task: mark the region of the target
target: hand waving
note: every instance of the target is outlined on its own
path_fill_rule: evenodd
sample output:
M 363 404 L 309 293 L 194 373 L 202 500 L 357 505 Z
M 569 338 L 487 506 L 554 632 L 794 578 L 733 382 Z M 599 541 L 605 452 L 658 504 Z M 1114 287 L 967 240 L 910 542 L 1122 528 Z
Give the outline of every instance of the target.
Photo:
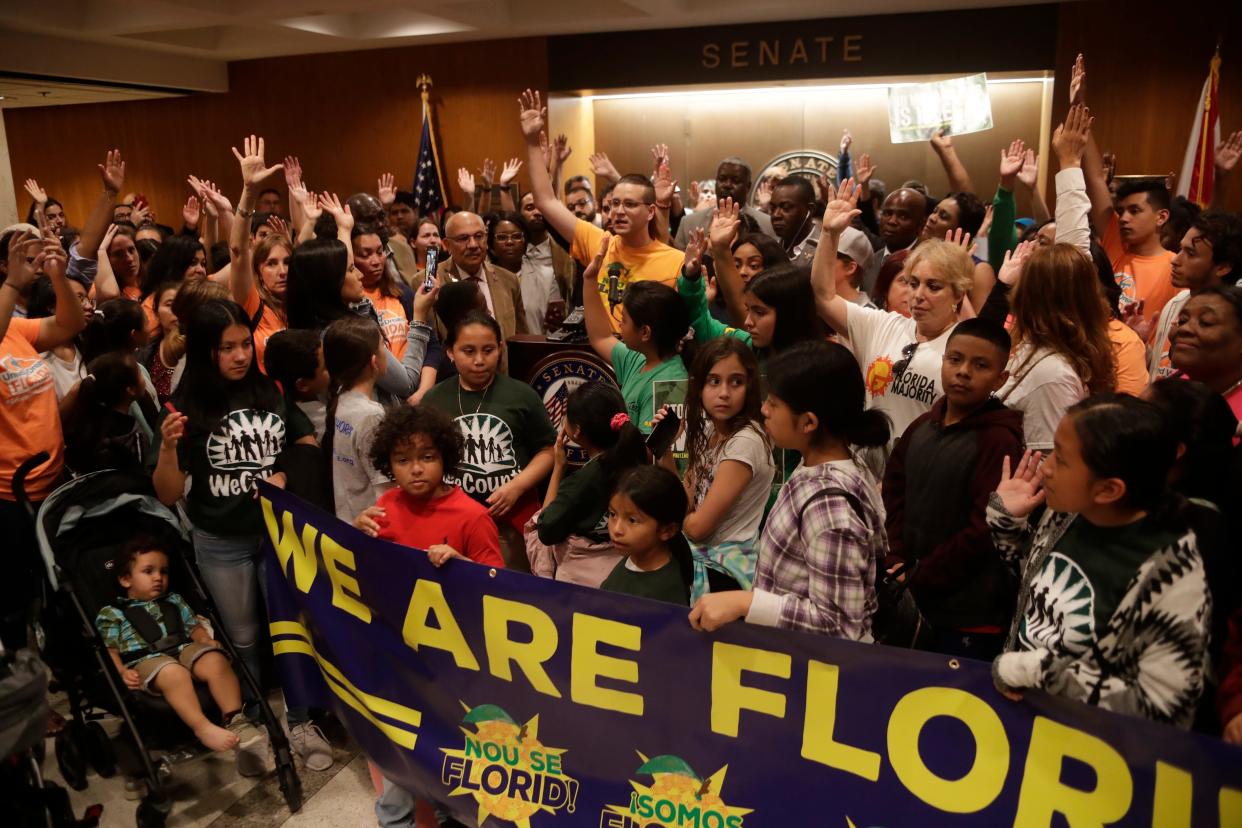
M 609 250 L 612 239 L 611 234 L 605 233 L 601 241 L 599 249 L 597 253 L 585 270 L 582 278 L 585 285 L 592 285 L 596 283 L 599 272 L 602 267 L 602 263 Z
M 348 205 L 343 206 L 338 197 L 335 193 L 324 193 L 319 195 L 318 202 L 321 209 L 331 215 L 337 223 L 338 232 L 342 231 L 347 232 L 354 228 L 354 218 Z
M 1039 243 L 1034 239 L 1030 239 L 1017 245 L 1014 250 L 1006 251 L 1002 265 L 997 275 L 997 279 L 1003 283 L 1012 287 L 1019 281 L 1025 262 L 1034 251 Z
M 715 210 L 708 228 L 708 238 L 714 250 L 728 251 L 739 230 L 740 224 L 740 204 L 736 203 L 730 196 L 719 201 Z
M 977 245 L 972 243 L 972 235 L 959 227 L 945 233 L 945 241 L 965 249 L 967 253 L 973 255 Z
M 854 180 L 850 178 L 841 183 L 840 187 L 836 188 L 829 184 L 829 198 L 826 204 L 823 219 L 823 228 L 827 231 L 837 235 L 841 234 L 862 211 L 856 209 L 861 190 Z
M 474 177 L 466 167 L 460 167 L 458 170 L 458 181 L 459 187 L 468 201 L 475 194 L 475 184 Z
M 672 199 L 678 183 L 672 176 L 667 158 L 664 158 L 657 167 L 653 182 L 657 206 L 668 206 Z
M 1028 516 L 1038 505 L 1044 502 L 1045 493 L 1042 487 L 1041 463 L 1043 456 L 1040 452 L 1027 450 L 1019 462 L 1016 471 L 1011 473 L 1011 464 L 1008 455 L 1003 459 L 1001 478 L 996 490 L 1005 508 L 1012 516 L 1020 518 Z
M 485 158 L 481 169 L 478 173 L 479 177 L 483 184 L 485 190 L 490 190 L 493 184 L 495 173 L 495 164 L 493 160 L 489 158 Z
M 1033 149 L 1027 148 L 1024 153 L 1022 166 L 1017 175 L 1018 180 L 1025 186 L 1030 189 L 1034 189 L 1037 180 L 1038 172 L 1038 156 Z
M 864 194 L 869 191 L 869 184 L 878 166 L 871 164 L 871 159 L 869 153 L 863 153 L 854 166 L 855 180 L 860 186 Z
M 528 142 L 537 142 L 540 134 L 546 126 L 547 108 L 542 105 L 540 92 L 527 89 L 521 95 L 519 99 L 519 117 L 521 129 Z
M 377 181 L 377 195 L 382 206 L 386 208 L 395 202 L 396 196 L 396 189 L 394 176 L 390 173 L 383 173 Z
M 688 235 L 683 266 L 683 274 L 690 279 L 697 279 L 700 268 L 702 256 L 706 248 L 707 242 L 707 236 L 703 229 L 693 229 Z
M 202 210 L 199 200 L 196 196 L 190 195 L 182 209 L 182 214 L 184 226 L 191 229 L 196 229 L 201 218 Z
M 562 166 L 572 154 L 572 147 L 569 146 L 567 136 L 562 133 L 557 135 L 554 143 L 555 157 L 555 161 Z
M 1077 104 L 1071 107 L 1064 123 L 1058 126 L 1052 138 L 1052 147 L 1058 158 L 1059 165 L 1062 169 L 1081 166 L 1084 152 L 1087 144 L 1093 120 L 1085 106 Z
M 48 197 L 46 192 L 38 183 L 34 178 L 28 178 L 25 182 L 25 189 L 36 204 L 41 206 L 46 204 Z
M 619 172 L 610 160 L 607 154 L 603 152 L 598 152 L 589 156 L 589 161 L 591 165 L 592 171 L 596 176 L 615 180 L 620 177 Z
M 1242 155 L 1242 131 L 1236 131 L 1229 135 L 1216 147 L 1215 164 L 1218 172 L 1227 174 L 1234 169 Z
M 252 134 L 244 139 L 243 144 L 244 152 L 239 152 L 236 146 L 232 148 L 233 153 L 238 160 L 245 186 L 257 184 L 283 169 L 282 163 L 267 168 L 264 160 L 265 150 L 265 140 Z
M 105 190 L 115 195 L 123 189 L 125 177 L 125 163 L 122 158 L 121 153 L 117 148 L 107 153 L 105 163 L 98 166 L 103 184 Z
M 511 158 L 503 165 L 499 179 L 499 184 L 503 187 L 507 187 L 514 179 L 522 166 L 523 162 L 517 158 Z
M 1071 105 L 1085 103 L 1086 77 L 1085 60 L 1083 54 L 1079 53 L 1072 68 L 1069 92 L 1069 101 Z

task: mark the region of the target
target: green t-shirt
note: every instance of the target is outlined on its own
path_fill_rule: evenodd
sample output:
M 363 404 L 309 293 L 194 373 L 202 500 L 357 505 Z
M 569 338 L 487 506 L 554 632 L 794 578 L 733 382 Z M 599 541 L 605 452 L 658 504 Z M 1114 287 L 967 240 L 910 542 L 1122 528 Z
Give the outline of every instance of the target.
M 547 546 L 563 542 L 572 534 L 582 536 L 601 543 L 609 540 L 606 517 L 610 493 L 604 469 L 594 457 L 582 467 L 561 481 L 555 500 L 540 512 L 537 522 L 537 529 L 540 541 Z
M 1019 629 L 1019 642 L 1027 649 L 1046 648 L 1058 653 L 1076 655 L 1089 651 L 1104 630 L 1140 566 L 1156 551 L 1177 542 L 1179 536 L 1148 518 L 1121 527 L 1098 527 L 1079 516 L 1068 528 L 1031 582 L 1024 586 L 1033 594 Z
M 314 432 L 312 424 L 297 406 L 289 408 L 282 395 L 272 410 L 253 407 L 254 400 L 232 395 L 225 406 L 228 412 L 205 428 L 188 420 L 184 436 L 177 444 L 178 465 L 188 476 L 189 488 L 186 498 L 186 512 L 195 527 L 210 534 L 232 537 L 262 534 L 264 527 L 260 507 L 253 494 L 260 478 L 268 476 L 277 456 L 289 445 Z M 162 432 L 156 427 L 154 453 L 158 456 Z
M 617 565 L 601 585 L 601 589 L 689 607 L 689 586 L 684 579 L 675 559 L 670 558 L 669 562 L 659 569 L 651 572 L 633 570 L 627 566 L 628 558 L 623 558 Z
M 554 444 L 557 434 L 540 399 L 531 386 L 498 373 L 490 387 L 481 393 L 461 388 L 458 376 L 435 385 L 423 398 L 423 402 L 445 412 L 456 420 L 464 441 L 458 476 L 445 476 L 448 482 L 458 485 L 475 500 L 483 503 L 497 488 L 515 478 L 539 451 Z
M 664 361 L 651 370 L 644 370 L 646 359 L 641 353 L 632 350 L 618 341 L 611 351 L 611 362 L 631 419 L 643 434 L 648 434 L 652 431 L 655 411 L 653 403 L 653 382 L 688 381 L 688 372 L 679 354 Z M 668 402 L 679 403 L 684 401 L 669 398 Z

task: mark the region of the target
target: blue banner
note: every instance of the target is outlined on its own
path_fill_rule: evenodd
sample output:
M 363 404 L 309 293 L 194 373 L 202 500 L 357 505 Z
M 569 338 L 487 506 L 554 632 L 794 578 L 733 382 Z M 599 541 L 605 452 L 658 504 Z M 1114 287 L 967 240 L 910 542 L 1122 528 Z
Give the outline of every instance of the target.
M 1019 704 L 994 690 L 988 664 L 737 623 L 711 635 L 691 630 L 685 609 L 454 560 L 437 570 L 423 552 L 371 538 L 279 489 L 261 485 L 261 506 L 271 538 L 266 550 L 271 633 L 289 704 L 330 707 L 390 780 L 449 807 L 460 820 L 481 825 L 718 828 L 753 826 L 826 826 L 848 828 L 915 826 L 1242 826 L 1242 750 L 1210 739 L 1030 691 Z

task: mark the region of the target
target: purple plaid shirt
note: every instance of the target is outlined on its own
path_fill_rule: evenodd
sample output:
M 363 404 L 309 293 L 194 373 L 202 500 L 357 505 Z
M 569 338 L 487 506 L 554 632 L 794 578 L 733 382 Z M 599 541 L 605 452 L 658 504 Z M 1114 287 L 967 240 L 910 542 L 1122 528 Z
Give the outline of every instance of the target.
M 835 461 L 811 467 L 799 466 L 782 487 L 759 542 L 753 604 L 747 618 L 750 622 L 825 634 L 848 639 L 871 641 L 871 619 L 877 608 L 876 583 L 877 567 L 887 552 L 883 505 L 877 488 L 867 473 L 852 461 Z M 861 515 L 846 498 L 825 490 L 839 489 L 853 495 L 861 509 Z

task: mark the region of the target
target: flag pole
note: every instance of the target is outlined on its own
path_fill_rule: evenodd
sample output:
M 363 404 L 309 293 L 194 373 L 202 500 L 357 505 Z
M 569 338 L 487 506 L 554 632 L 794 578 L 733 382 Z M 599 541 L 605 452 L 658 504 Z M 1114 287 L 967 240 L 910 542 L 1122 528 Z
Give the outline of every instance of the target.
M 419 75 L 416 80 L 416 84 L 421 93 L 421 97 L 424 113 L 423 111 L 424 118 L 428 117 L 429 100 L 430 90 L 433 84 L 432 78 L 428 75 L 424 73 Z

